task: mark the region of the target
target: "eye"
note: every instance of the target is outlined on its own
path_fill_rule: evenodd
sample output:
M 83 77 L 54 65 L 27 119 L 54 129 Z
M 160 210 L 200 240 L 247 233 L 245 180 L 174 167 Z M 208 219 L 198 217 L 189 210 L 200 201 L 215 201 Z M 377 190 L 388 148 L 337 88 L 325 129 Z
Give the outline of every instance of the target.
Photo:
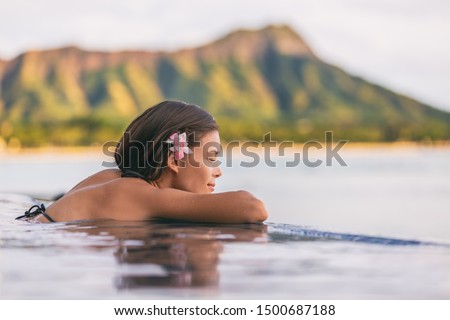
M 216 162 L 217 161 L 217 157 L 208 157 L 208 160 L 211 162 Z

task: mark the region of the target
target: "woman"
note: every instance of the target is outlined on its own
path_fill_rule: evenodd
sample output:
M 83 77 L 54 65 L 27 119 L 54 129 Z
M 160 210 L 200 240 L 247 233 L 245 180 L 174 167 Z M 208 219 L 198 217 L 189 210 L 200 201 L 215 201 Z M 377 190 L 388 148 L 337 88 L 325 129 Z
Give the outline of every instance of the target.
M 116 148 L 115 158 L 118 169 L 103 170 L 85 179 L 46 209 L 43 205 L 34 206 L 18 219 L 24 219 L 43 222 L 60 222 L 91 219 L 141 220 L 160 218 L 199 222 L 228 223 L 255 223 L 264 221 L 268 215 L 263 203 L 248 192 L 242 190 L 213 194 L 217 178 L 222 175 L 217 159 L 220 149 L 220 138 L 217 124 L 211 114 L 198 106 L 177 101 L 165 101 L 148 109 L 129 125 Z

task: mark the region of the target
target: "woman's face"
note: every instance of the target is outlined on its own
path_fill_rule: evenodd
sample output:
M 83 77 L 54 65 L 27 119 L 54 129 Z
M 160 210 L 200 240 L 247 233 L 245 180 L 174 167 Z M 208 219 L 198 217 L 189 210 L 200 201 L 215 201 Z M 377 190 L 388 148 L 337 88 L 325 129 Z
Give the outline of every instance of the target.
M 175 180 L 175 188 L 196 193 L 200 193 L 204 194 L 213 192 L 216 183 L 216 179 L 222 175 L 219 165 L 218 156 L 221 150 L 220 139 L 218 131 L 210 131 L 212 132 L 205 133 L 200 140 L 200 145 L 195 147 L 189 146 L 189 148 L 194 152 L 191 154 L 185 155 L 183 159 L 178 160 L 179 170 Z

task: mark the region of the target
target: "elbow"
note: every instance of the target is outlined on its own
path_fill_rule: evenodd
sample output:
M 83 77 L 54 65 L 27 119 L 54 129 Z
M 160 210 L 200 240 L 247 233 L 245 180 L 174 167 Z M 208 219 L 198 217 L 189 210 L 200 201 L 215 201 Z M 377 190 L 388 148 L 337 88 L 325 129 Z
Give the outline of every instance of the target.
M 249 222 L 252 223 L 261 223 L 268 219 L 268 213 L 265 207 L 263 202 L 261 200 L 255 199 L 254 210 L 253 208 L 253 213 Z
M 250 223 L 261 223 L 266 220 L 267 220 L 268 216 L 269 216 L 267 211 L 263 202 L 255 197 L 249 193 L 247 193 L 248 199 L 248 204 L 245 216 L 246 220 L 245 222 Z

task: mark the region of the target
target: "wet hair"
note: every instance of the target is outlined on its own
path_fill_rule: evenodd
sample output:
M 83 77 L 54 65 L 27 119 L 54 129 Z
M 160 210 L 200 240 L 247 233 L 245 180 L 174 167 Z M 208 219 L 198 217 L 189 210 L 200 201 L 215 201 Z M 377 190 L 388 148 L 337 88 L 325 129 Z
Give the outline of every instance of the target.
M 118 167 L 123 173 L 129 169 L 143 176 L 147 179 L 153 181 L 160 177 L 168 161 L 170 144 L 165 142 L 173 132 L 186 133 L 188 146 L 196 146 L 204 134 L 215 130 L 219 130 L 217 123 L 211 114 L 197 105 L 187 103 L 179 101 L 164 101 L 154 106 L 149 108 L 134 120 L 130 124 L 125 131 L 116 148 L 115 153 L 115 160 Z

